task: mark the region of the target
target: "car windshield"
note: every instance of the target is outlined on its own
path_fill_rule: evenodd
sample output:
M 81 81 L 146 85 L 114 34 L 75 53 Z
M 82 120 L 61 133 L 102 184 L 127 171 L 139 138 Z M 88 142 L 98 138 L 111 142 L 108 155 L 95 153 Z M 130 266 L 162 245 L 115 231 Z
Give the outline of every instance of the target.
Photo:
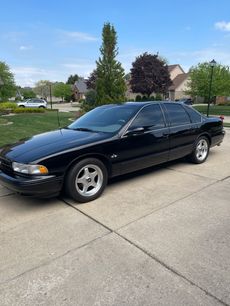
M 70 129 L 85 131 L 98 132 L 113 133 L 118 132 L 131 118 L 138 110 L 138 106 L 132 105 L 113 105 L 109 106 L 105 106 L 96 108 L 89 112 L 84 115 L 68 126 L 69 130 Z

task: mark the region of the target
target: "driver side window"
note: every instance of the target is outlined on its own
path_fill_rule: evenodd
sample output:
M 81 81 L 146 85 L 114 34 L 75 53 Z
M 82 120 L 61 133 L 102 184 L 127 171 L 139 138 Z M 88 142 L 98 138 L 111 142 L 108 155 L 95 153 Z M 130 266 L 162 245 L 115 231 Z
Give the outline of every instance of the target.
M 144 127 L 146 131 L 147 130 L 150 130 L 164 128 L 165 126 L 165 124 L 162 112 L 160 106 L 157 104 L 153 105 L 146 106 L 144 109 L 143 108 L 134 120 L 130 126 L 130 129 L 134 129 L 140 127 Z

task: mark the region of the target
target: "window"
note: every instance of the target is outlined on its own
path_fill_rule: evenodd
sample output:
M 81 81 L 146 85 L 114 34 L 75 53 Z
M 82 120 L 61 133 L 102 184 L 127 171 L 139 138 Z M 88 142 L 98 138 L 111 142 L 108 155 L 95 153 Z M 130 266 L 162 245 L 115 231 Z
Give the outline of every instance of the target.
M 147 106 L 143 109 L 140 112 L 137 116 L 132 123 L 130 127 L 132 128 L 143 127 L 150 130 L 155 129 L 161 128 L 165 127 L 165 124 L 161 109 L 159 105 L 155 104 L 156 105 L 151 105 Z
M 89 112 L 84 115 L 67 127 L 73 129 L 85 128 L 90 129 L 94 131 L 112 133 L 116 132 L 122 128 L 134 115 L 138 110 L 138 106 L 130 105 L 114 105 L 116 106 L 110 105 L 112 106 L 104 106 L 96 108 Z
M 198 112 L 193 109 L 189 107 L 187 108 L 186 106 L 186 110 L 188 113 L 192 122 L 193 123 L 197 123 L 201 122 L 201 116 Z
M 178 104 L 165 104 L 165 106 L 168 112 L 170 121 L 171 122 L 171 126 L 175 126 L 188 124 L 190 123 L 190 119 L 188 115 L 182 106 Z

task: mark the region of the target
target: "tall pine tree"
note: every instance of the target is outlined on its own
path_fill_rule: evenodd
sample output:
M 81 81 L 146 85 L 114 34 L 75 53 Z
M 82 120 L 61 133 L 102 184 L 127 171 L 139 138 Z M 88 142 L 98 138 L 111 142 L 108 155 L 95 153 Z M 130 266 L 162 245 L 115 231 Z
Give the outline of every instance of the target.
M 103 28 L 102 35 L 102 39 L 103 41 L 100 49 L 101 55 L 96 63 L 97 65 L 96 75 L 97 73 L 96 84 L 96 105 L 108 104 L 116 102 L 120 102 L 124 101 L 125 97 L 126 85 L 124 77 L 125 75 L 124 69 L 122 68 L 121 63 L 116 60 L 116 57 L 118 53 L 117 42 L 117 37 L 116 32 L 114 28 L 110 23 L 106 23 Z

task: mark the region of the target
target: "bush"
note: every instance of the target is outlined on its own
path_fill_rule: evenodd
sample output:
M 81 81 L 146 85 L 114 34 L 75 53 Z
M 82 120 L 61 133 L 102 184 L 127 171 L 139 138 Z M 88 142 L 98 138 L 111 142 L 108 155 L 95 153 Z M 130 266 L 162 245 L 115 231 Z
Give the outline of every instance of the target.
M 0 104 L 0 108 L 3 109 L 10 109 L 8 108 L 13 109 L 18 107 L 16 103 L 12 102 L 1 102 Z
M 141 95 L 137 95 L 135 99 L 136 102 L 142 101 L 142 99 Z
M 17 114 L 22 113 L 44 113 L 45 111 L 45 109 L 43 108 L 26 108 L 22 107 L 24 108 L 20 107 L 22 108 L 17 108 L 12 111 Z
M 150 101 L 155 101 L 155 96 L 150 96 Z
M 230 102 L 224 102 L 226 103 L 216 104 L 216 106 L 230 106 Z
M 10 102 L 1 102 L 0 105 L 0 114 L 8 114 L 18 107 L 16 103 Z
M 86 94 L 86 98 L 85 100 L 81 100 L 79 101 L 81 104 L 81 108 L 83 112 L 87 112 L 92 109 L 96 107 L 96 91 L 94 90 L 89 90 Z
M 155 100 L 157 101 L 161 101 L 162 99 L 162 95 L 158 93 L 159 94 L 156 94 Z

